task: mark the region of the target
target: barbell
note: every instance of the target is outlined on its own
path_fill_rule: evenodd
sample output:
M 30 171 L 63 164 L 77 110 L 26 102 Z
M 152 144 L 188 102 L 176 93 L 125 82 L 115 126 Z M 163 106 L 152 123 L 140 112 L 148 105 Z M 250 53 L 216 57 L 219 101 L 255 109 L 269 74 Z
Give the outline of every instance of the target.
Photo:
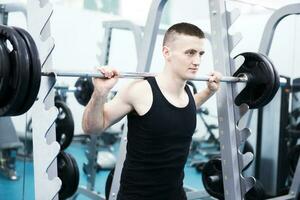
M 36 99 L 40 86 L 41 76 L 48 76 L 54 73 L 56 76 L 73 77 L 93 77 L 104 78 L 102 74 L 94 72 L 55 71 L 49 72 L 50 71 L 41 72 L 41 63 L 39 57 L 38 50 L 34 41 L 30 34 L 22 28 L 0 25 L 0 56 L 1 60 L 0 64 L 0 116 L 13 116 L 20 115 L 28 111 Z M 241 82 L 246 83 L 245 88 L 235 97 L 235 104 L 239 106 L 243 103 L 248 104 L 249 108 L 258 108 L 263 106 L 270 102 L 276 93 L 279 87 L 279 76 L 275 68 L 269 59 L 263 54 L 251 52 L 248 52 L 237 55 L 235 59 L 240 56 L 244 57 L 244 62 L 232 76 L 222 78 L 220 82 L 235 83 Z M 144 78 L 156 76 L 156 74 L 149 73 L 123 72 L 119 74 L 119 78 Z M 191 80 L 198 81 L 208 81 L 209 76 L 200 76 Z M 7 43 L 10 43 L 11 48 L 8 48 Z
M 42 76 L 50 76 L 51 74 L 55 74 L 56 76 L 71 77 L 77 77 L 96 78 L 103 78 L 104 80 L 105 76 L 104 75 L 98 72 L 86 72 L 76 71 L 78 72 L 70 71 L 64 71 L 54 70 L 56 71 L 46 72 L 41 72 Z M 116 77 L 121 78 L 140 79 L 144 79 L 150 77 L 154 77 L 158 74 L 153 73 L 139 72 L 120 72 L 118 76 Z M 234 77 L 228 76 L 222 77 L 221 82 L 248 82 L 248 78 L 247 74 L 241 73 L 238 77 Z M 208 81 L 210 77 L 211 76 L 198 76 L 198 77 L 190 79 L 188 80 L 197 81 Z

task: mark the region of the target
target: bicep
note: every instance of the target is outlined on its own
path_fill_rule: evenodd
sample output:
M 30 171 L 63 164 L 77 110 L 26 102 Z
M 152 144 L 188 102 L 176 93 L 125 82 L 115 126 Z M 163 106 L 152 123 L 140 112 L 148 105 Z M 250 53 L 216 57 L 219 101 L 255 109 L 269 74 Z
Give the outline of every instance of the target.
M 105 129 L 122 119 L 122 118 L 132 110 L 132 106 L 130 102 L 129 102 L 125 92 L 124 91 L 119 93 L 112 99 L 112 100 L 104 104 L 104 125 Z

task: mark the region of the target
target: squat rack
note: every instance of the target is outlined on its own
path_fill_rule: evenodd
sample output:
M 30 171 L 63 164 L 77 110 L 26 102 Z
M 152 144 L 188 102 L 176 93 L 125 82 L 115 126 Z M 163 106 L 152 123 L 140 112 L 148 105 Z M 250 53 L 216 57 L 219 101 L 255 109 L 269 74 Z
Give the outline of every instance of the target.
M 55 122 L 58 112 L 54 105 L 54 92 L 53 88 L 55 84 L 56 80 L 54 76 L 50 76 L 48 77 L 42 77 L 41 82 L 40 89 L 37 100 L 32 107 L 32 129 L 33 151 L 33 156 L 35 195 L 35 199 L 39 200 L 41 199 L 58 200 L 58 192 L 61 186 L 61 181 L 57 176 L 57 165 L 56 156 L 59 154 L 60 146 L 56 141 L 55 126 Z M 52 58 L 51 54 L 54 47 L 54 41 L 51 36 L 50 23 L 50 19 L 53 11 L 51 3 L 47 0 L 28 0 L 27 9 L 27 24 L 28 30 L 35 42 L 39 52 L 40 59 L 42 64 L 42 68 L 47 70 L 52 68 Z
M 33 137 L 34 159 L 35 199 L 58 199 L 57 194 L 62 183 L 57 176 L 56 157 L 59 151 L 59 146 L 55 139 L 55 130 L 53 125 L 57 115 L 57 111 L 54 107 L 54 93 L 52 89 L 55 83 L 55 77 L 43 77 L 38 98 L 32 109 L 33 113 Z M 253 155 L 241 155 L 238 151 L 239 146 L 243 143 L 250 134 L 250 130 L 244 129 L 240 130 L 236 128 L 237 123 L 242 115 L 248 111 L 247 106 L 243 105 L 238 108 L 233 105 L 233 98 L 236 93 L 236 88 L 229 83 L 220 90 L 227 91 L 217 94 L 219 119 L 221 152 L 225 192 L 225 199 L 242 199 L 246 191 L 250 189 L 254 183 L 254 178 L 244 178 L 241 174 L 241 169 L 252 159 Z M 228 34 L 228 29 L 236 15 L 236 12 L 229 13 L 226 9 L 225 2 L 217 0 L 209 0 L 211 24 L 212 26 L 212 36 L 213 46 L 214 62 L 215 66 L 221 66 L 216 69 L 226 75 L 234 71 L 234 64 L 229 55 L 239 37 L 230 37 Z M 36 42 L 44 68 L 51 68 L 51 53 L 54 47 L 54 42 L 50 35 L 50 26 L 49 22 L 52 12 L 52 4 L 47 0 L 28 0 L 28 29 Z M 148 18 L 142 43 L 142 49 L 144 49 L 140 55 L 137 71 L 149 71 L 155 42 L 162 10 L 167 0 L 154 0 L 150 10 Z M 110 199 L 116 199 L 116 195 L 118 191 L 119 178 L 118 173 L 120 174 L 122 169 L 123 159 L 118 160 L 111 190 Z M 123 134 L 119 156 L 124 158 L 126 154 L 126 134 Z M 295 177 L 300 177 L 299 161 L 291 189 L 299 189 L 299 180 L 295 181 Z M 224 108 L 220 105 L 226 105 Z M 47 190 L 43 190 L 46 186 Z

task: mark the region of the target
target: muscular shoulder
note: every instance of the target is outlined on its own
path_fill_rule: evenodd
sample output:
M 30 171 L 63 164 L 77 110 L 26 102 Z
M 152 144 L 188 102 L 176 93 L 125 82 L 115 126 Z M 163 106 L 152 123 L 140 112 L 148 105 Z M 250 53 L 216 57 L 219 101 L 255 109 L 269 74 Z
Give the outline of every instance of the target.
M 128 96 L 129 98 L 134 100 L 143 96 L 143 95 L 147 95 L 151 90 L 149 83 L 148 84 L 147 80 L 136 80 L 129 83 L 127 91 L 128 92 Z
M 142 115 L 143 114 L 144 114 L 151 104 L 152 102 L 152 95 L 151 88 L 147 80 L 136 80 L 129 83 L 127 90 L 128 94 L 128 100 L 137 112 Z

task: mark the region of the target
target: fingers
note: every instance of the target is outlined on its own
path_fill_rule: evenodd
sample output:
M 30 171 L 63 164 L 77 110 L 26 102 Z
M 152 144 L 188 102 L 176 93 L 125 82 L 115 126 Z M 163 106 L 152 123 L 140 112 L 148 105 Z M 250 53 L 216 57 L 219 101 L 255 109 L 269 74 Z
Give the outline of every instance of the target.
M 96 70 L 102 73 L 105 78 L 113 78 L 119 75 L 119 71 L 117 69 L 110 67 L 105 66 L 105 67 L 103 66 L 101 67 L 97 67 Z
M 220 81 L 222 78 L 222 74 L 218 72 L 214 71 L 210 73 L 209 76 L 208 82 L 207 84 L 209 89 L 214 92 L 218 90 L 220 86 Z
M 209 76 L 209 82 L 212 82 L 219 83 L 222 78 L 222 74 L 220 72 L 214 71 L 209 74 L 210 78 Z
M 96 67 L 96 71 L 104 75 L 103 76 L 103 77 L 96 78 L 96 77 L 93 78 L 94 92 L 103 96 L 107 95 L 110 90 L 114 87 L 118 80 L 119 73 L 117 69 L 110 67 L 106 66 L 102 66 L 100 67 Z

